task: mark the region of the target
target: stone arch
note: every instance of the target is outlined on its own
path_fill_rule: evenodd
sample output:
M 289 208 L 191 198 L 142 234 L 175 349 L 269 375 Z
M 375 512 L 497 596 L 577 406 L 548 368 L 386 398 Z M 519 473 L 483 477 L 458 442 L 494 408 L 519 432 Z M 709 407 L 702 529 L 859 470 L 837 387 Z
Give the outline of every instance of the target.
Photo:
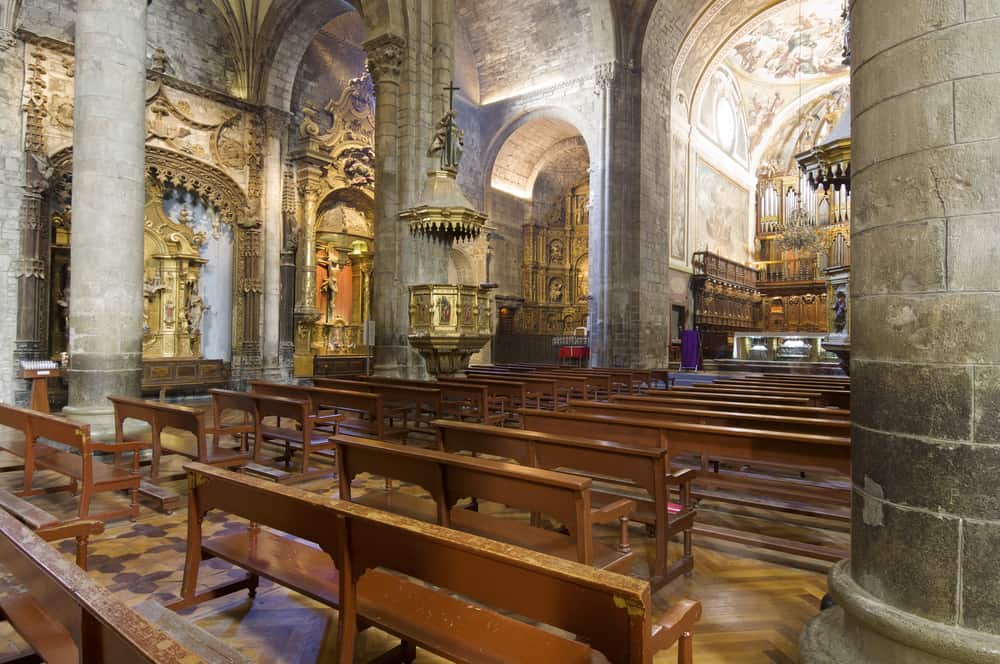
M 367 26 L 369 40 L 383 34 L 406 35 L 408 23 L 404 0 L 301 0 L 287 9 L 272 29 L 274 36 L 268 59 L 270 63 L 266 75 L 264 86 L 264 101 L 267 106 L 284 111 L 291 111 L 292 90 L 299 67 L 306 50 L 317 34 L 329 21 L 346 12 L 355 11 L 360 13 Z
M 478 283 L 471 259 L 463 250 L 456 247 L 449 249 L 448 264 L 448 283 L 471 285 Z
M 558 143 L 578 136 L 582 138 L 589 155 L 597 154 L 595 140 L 588 123 L 582 116 L 571 110 L 555 107 L 546 107 L 524 113 L 508 121 L 496 134 L 485 152 L 484 189 L 487 193 L 494 187 L 515 195 L 522 194 L 522 198 L 530 198 L 531 186 L 538 174 L 536 167 L 544 160 L 547 150 Z M 502 174 L 505 158 L 515 158 L 524 143 L 530 143 L 530 151 L 522 153 L 521 162 L 530 164 L 531 171 L 518 181 Z M 510 189 L 520 187 L 520 191 L 511 192 Z

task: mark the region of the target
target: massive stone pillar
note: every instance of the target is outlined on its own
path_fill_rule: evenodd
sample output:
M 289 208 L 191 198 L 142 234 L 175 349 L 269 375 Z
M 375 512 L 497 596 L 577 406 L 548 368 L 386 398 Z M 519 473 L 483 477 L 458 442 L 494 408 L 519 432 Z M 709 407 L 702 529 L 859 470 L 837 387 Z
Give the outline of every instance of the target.
M 851 559 L 832 570 L 829 587 L 838 605 L 810 624 L 802 638 L 803 663 L 933 662 L 1000 662 L 1000 539 L 1000 346 L 996 330 L 1000 320 L 1000 187 L 996 181 L 1000 158 L 1000 4 L 957 0 L 853 0 L 852 12 L 853 208 L 852 324 L 853 494 Z
M 399 208 L 399 134 L 398 121 L 400 77 L 405 53 L 405 39 L 396 35 L 384 34 L 365 43 L 369 68 L 375 88 L 376 104 L 375 137 L 376 178 L 375 217 L 375 245 L 372 313 L 376 329 L 375 372 L 384 375 L 398 375 L 406 365 L 409 350 L 406 339 L 408 316 L 406 288 L 400 273 L 401 223 L 398 218 Z
M 71 279 L 69 347 L 70 358 L 68 415 L 81 419 L 100 419 L 110 411 L 107 394 L 138 395 L 140 389 L 142 328 L 145 104 L 146 0 L 79 0 L 76 13 L 75 44 L 73 174 L 73 231 L 71 249 Z
M 594 366 L 633 366 L 639 362 L 640 316 L 639 270 L 640 246 L 639 240 L 638 141 L 637 129 L 641 112 L 639 72 L 616 61 L 597 65 L 595 72 L 596 92 L 600 99 L 601 127 L 601 142 L 599 155 L 591 155 L 592 162 L 596 161 L 598 180 L 591 213 L 589 249 L 591 263 L 589 277 L 592 362 Z

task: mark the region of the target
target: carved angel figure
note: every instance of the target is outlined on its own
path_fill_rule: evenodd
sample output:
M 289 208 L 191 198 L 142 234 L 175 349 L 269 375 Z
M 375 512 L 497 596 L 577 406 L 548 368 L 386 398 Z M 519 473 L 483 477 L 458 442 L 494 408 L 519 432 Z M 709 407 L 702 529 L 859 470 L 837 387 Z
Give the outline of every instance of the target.
M 205 311 L 211 309 L 210 305 L 205 304 L 204 300 L 197 291 L 193 291 L 188 299 L 187 314 L 188 326 L 191 336 L 196 337 L 201 335 L 201 325 Z

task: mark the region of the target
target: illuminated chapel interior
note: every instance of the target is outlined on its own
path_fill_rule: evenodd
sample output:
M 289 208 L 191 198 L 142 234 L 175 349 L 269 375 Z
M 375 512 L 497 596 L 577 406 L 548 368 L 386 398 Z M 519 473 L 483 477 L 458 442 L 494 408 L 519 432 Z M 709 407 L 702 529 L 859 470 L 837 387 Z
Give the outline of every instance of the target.
M 995 343 L 1000 275 L 1000 122 L 1000 3 L 989 0 L 0 0 L 0 662 L 315 662 L 943 663 L 1000 661 L 1000 518 L 995 511 L 1000 439 L 1000 347 Z

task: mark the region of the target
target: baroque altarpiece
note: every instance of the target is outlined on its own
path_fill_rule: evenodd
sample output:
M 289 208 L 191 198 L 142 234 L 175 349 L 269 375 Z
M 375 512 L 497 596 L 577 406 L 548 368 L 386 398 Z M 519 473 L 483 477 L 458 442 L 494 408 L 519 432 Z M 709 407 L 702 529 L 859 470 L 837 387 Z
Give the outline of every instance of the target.
M 125 251 L 143 251 L 145 262 L 143 290 L 143 386 L 223 383 L 231 377 L 255 375 L 261 370 L 262 298 L 262 226 L 264 143 L 267 132 L 287 131 L 287 119 L 227 96 L 180 81 L 153 69 L 146 80 L 146 198 L 143 247 L 121 247 Z M 29 157 L 24 198 L 20 261 L 17 354 L 22 359 L 60 356 L 68 347 L 68 306 L 71 289 L 73 94 L 74 61 L 70 44 L 28 35 L 25 63 L 25 151 Z M 107 237 L 108 247 L 115 247 L 115 237 Z
M 524 302 L 515 319 L 515 331 L 522 334 L 551 335 L 572 334 L 577 327 L 585 327 L 587 323 L 589 297 L 589 184 L 585 181 L 568 189 L 560 200 L 556 202 L 543 224 L 526 224 L 523 229 L 522 292 Z

